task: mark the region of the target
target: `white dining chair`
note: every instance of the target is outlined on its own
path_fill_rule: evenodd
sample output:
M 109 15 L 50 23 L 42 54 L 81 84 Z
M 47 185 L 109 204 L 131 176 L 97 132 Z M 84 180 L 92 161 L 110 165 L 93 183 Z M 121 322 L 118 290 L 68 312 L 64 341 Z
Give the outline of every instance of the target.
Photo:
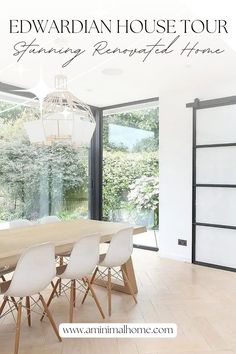
M 31 311 L 30 298 L 34 305 L 40 301 L 43 307 L 43 310 L 47 315 L 57 337 L 61 341 L 58 330 L 44 299 L 40 292 L 45 289 L 56 275 L 55 256 L 55 246 L 51 243 L 46 243 L 28 248 L 21 256 L 18 262 L 11 281 L 8 281 L 1 283 L 0 294 L 4 296 L 3 302 L 0 308 L 0 317 L 7 303 L 12 311 L 15 307 L 17 310 L 16 328 L 15 345 L 15 349 L 14 353 L 17 354 L 19 349 L 20 331 L 21 325 L 22 307 L 27 310 L 28 325 L 31 326 Z M 31 296 L 38 294 L 39 296 L 37 301 Z M 23 306 L 23 298 L 26 298 L 26 304 Z M 9 313 L 8 309 L 5 314 Z
M 43 217 L 39 220 L 39 224 L 50 224 L 57 223 L 61 222 L 61 220 L 58 216 L 54 215 L 48 215 Z M 67 256 L 65 255 L 60 255 L 59 258 L 56 254 L 56 258 L 59 264 L 62 265 L 63 265 L 63 257 Z M 53 288 L 54 286 L 54 284 L 52 280 L 51 284 Z M 59 293 L 61 290 L 60 288 Z
M 69 322 L 73 322 L 73 309 L 75 306 L 77 284 L 79 290 L 87 291 L 87 286 L 92 295 L 95 302 L 102 317 L 105 318 L 103 311 L 94 290 L 89 281 L 89 277 L 93 272 L 98 262 L 99 258 L 99 250 L 100 234 L 92 234 L 84 237 L 74 244 L 68 263 L 68 264 L 58 267 L 57 268 L 57 281 L 46 305 L 49 306 L 52 300 L 61 281 L 70 280 L 70 287 L 66 283 L 62 289 L 66 291 L 70 289 L 70 301 L 69 318 Z M 43 319 L 44 313 L 41 319 Z
M 107 278 L 108 307 L 109 316 L 111 316 L 111 310 L 112 306 L 111 301 L 111 294 L 112 286 L 111 279 L 112 275 L 111 270 L 113 270 L 116 278 L 124 281 L 124 284 L 127 284 L 128 289 L 134 300 L 137 304 L 137 300 L 133 290 L 131 284 L 125 271 L 122 267 L 130 258 L 133 250 L 133 228 L 129 227 L 118 232 L 112 237 L 107 253 L 100 255 L 99 263 L 95 270 L 89 284 L 92 284 L 96 278 L 97 274 L 103 278 L 106 276 Z M 89 289 L 88 288 L 82 301 L 83 304 L 88 294 Z M 101 272 L 98 267 L 105 267 L 105 270 Z M 118 272 L 116 269 L 118 266 Z
M 25 227 L 33 225 L 31 224 L 33 223 L 26 219 L 17 219 L 9 222 L 8 226 L 10 229 L 17 228 Z M 0 270 L 0 279 L 1 277 L 2 281 L 6 281 L 5 275 L 6 276 L 8 274 L 13 272 L 15 268 L 16 267 L 7 267 L 4 269 Z
M 47 215 L 49 216 L 45 216 L 40 219 L 39 222 L 41 224 L 57 223 L 61 221 L 61 220 L 58 216 L 54 215 Z

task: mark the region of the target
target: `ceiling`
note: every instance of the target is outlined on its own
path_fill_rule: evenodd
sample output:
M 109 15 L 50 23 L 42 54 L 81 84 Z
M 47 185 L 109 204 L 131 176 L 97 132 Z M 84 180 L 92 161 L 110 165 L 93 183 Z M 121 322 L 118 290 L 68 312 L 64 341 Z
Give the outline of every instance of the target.
M 158 97 L 163 90 L 182 89 L 201 86 L 208 82 L 219 84 L 221 80 L 236 80 L 235 24 L 229 17 L 233 12 L 234 1 L 227 0 L 227 7 L 214 1 L 214 9 L 211 1 L 198 0 L 197 5 L 195 0 L 150 0 L 142 1 L 132 0 L 128 2 L 124 0 L 79 1 L 71 0 L 67 3 L 52 0 L 43 7 L 41 2 L 31 2 L 24 0 L 18 2 L 10 0 L 5 3 L 0 15 L 1 50 L 0 63 L 0 81 L 29 89 L 36 86 L 41 78 L 47 86 L 53 87 L 55 74 L 65 74 L 68 78 L 68 87 L 78 97 L 88 103 L 100 107 L 154 97 Z M 208 19 L 223 18 L 229 20 L 229 35 L 207 35 L 185 34 L 178 40 L 178 51 L 168 55 L 164 54 L 152 55 L 144 63 L 139 55 L 131 57 L 123 54 L 92 56 L 91 52 L 94 44 L 102 40 L 107 40 L 110 48 L 140 48 L 156 43 L 158 39 L 162 38 L 163 43 L 169 43 L 176 36 L 172 34 L 168 36 L 156 34 L 131 34 L 127 35 L 117 34 L 61 34 L 37 35 L 37 41 L 41 46 L 58 48 L 62 47 L 85 48 L 89 52 L 80 56 L 64 69 L 60 66 L 65 62 L 65 55 L 25 55 L 18 63 L 13 55 L 13 45 L 19 41 L 33 41 L 35 34 L 9 34 L 9 19 L 36 19 L 114 19 L 147 19 L 151 20 L 155 19 L 210 18 Z M 189 40 L 193 43 L 199 41 L 201 47 L 224 48 L 225 52 L 220 55 L 205 55 L 179 56 L 179 51 Z

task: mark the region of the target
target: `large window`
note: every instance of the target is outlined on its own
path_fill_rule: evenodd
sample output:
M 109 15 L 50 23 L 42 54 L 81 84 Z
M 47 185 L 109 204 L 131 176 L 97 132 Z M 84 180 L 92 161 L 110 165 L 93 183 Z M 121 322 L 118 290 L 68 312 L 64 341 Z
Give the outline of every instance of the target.
M 97 133 L 90 154 L 88 148 L 77 148 L 68 144 L 53 143 L 52 145 L 30 144 L 24 125 L 25 121 L 30 121 L 39 115 L 31 102 L 19 102 L 20 98 L 12 96 L 10 100 L 0 99 L 0 223 L 20 218 L 24 218 L 36 221 L 46 215 L 56 215 L 63 219 L 87 218 L 90 214 L 90 208 L 93 216 L 96 210 L 103 213 L 102 220 L 133 223 L 146 226 L 149 231 L 140 236 L 135 236 L 135 243 L 142 246 L 157 247 L 156 232 L 158 226 L 159 204 L 159 162 L 158 157 L 159 135 L 159 113 L 157 101 L 151 103 L 110 110 L 103 110 L 103 124 L 97 124 Z M 103 177 L 102 203 L 95 198 L 100 192 L 100 179 L 94 183 L 94 179 L 100 177 L 101 168 Z M 96 140 L 100 133 L 99 127 L 103 125 L 102 142 Z M 103 155 L 102 165 L 97 161 L 97 157 Z M 91 183 L 89 173 L 90 169 L 93 177 Z M 93 188 L 90 195 L 90 184 Z M 90 162 L 88 156 L 93 156 Z M 99 149 L 102 144 L 103 152 Z
M 55 144 L 50 146 L 30 144 L 24 126 L 25 121 L 32 119 L 33 108 L 29 105 L 0 100 L 0 222 L 7 221 L 19 218 L 26 218 L 30 220 L 36 220 L 45 215 L 57 215 L 63 219 L 71 219 L 81 217 L 88 217 L 88 149 L 84 148 L 76 148 L 69 145 Z
M 141 237 L 135 239 L 135 242 L 147 246 L 156 247 L 156 230 L 158 223 L 159 189 L 159 182 L 158 178 L 159 174 L 158 161 L 159 130 L 158 109 L 157 105 L 151 107 L 141 108 L 137 107 L 117 112 L 110 111 L 104 111 L 103 126 L 103 219 L 113 221 L 129 222 L 146 226 L 150 231 Z

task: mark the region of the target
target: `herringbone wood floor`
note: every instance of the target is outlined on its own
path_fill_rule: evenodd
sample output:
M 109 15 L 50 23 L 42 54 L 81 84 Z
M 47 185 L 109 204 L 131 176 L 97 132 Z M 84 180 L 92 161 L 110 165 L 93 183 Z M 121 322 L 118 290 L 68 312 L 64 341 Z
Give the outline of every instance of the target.
M 160 258 L 157 253 L 135 249 L 133 258 L 139 287 L 138 304 L 135 306 L 131 296 L 113 292 L 113 313 L 111 318 L 106 317 L 105 322 L 175 322 L 178 326 L 178 336 L 174 339 L 72 339 L 64 339 L 62 343 L 58 342 L 47 320 L 40 324 L 38 315 L 33 315 L 32 327 L 28 328 L 25 316 L 22 327 L 20 346 L 20 354 L 158 354 L 231 354 L 236 353 L 236 274 L 219 270 L 212 269 Z M 8 316 L 0 321 L 0 354 L 9 354 L 13 352 L 15 326 L 12 317 Z M 78 297 L 75 313 L 75 322 L 102 322 L 101 318 L 90 296 L 84 305 L 80 305 L 81 297 Z M 51 307 L 54 318 L 57 323 L 66 322 L 68 317 L 68 303 L 65 297 L 61 297 L 54 300 Z M 107 313 L 106 291 L 102 288 L 96 287 L 98 296 L 106 313 Z M 48 288 L 44 293 L 46 299 L 52 288 Z

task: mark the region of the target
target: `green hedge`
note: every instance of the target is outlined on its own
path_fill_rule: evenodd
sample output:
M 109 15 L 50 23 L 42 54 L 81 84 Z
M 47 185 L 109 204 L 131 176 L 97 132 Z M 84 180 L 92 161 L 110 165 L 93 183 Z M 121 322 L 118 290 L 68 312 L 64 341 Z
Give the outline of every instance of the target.
M 107 219 L 109 215 L 109 211 L 122 208 L 124 205 L 128 208 L 128 194 L 130 190 L 130 186 L 135 182 L 135 180 L 144 176 L 150 177 L 159 175 L 159 169 L 158 156 L 157 152 L 131 153 L 117 151 L 113 152 L 105 151 L 103 158 L 104 165 L 103 180 L 103 216 Z

